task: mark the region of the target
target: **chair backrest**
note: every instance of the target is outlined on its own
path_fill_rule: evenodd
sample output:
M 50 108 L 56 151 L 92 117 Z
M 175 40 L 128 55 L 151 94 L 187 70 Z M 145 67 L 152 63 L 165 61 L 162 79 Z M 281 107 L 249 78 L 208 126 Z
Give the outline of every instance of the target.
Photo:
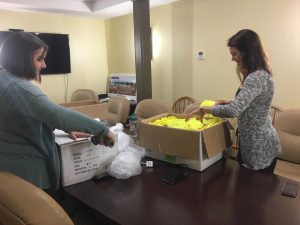
M 55 200 L 42 190 L 34 185 L 15 175 L 7 172 L 0 172 L 0 224 L 7 225 L 56 225 L 60 224 L 67 225 L 74 225 L 70 218 Z
M 107 104 L 108 116 L 108 122 L 111 124 L 121 123 L 125 123 L 127 120 L 129 114 L 130 108 L 130 104 L 129 100 L 124 97 L 120 96 L 114 96 L 109 99 Z
M 137 116 L 138 120 L 145 119 L 164 113 L 172 113 L 172 107 L 170 103 L 164 100 L 156 99 L 144 99 L 137 104 L 135 109 L 135 113 Z
M 284 108 L 274 105 L 272 105 L 271 108 L 271 113 L 270 111 L 271 115 L 272 122 L 273 126 L 276 118 L 283 109 Z
M 75 101 L 79 101 L 90 100 L 97 101 L 98 99 L 98 98 L 95 91 L 90 89 L 79 89 L 77 90 L 76 90 L 72 93 L 70 101 L 72 102 Z
M 279 137 L 282 150 L 282 152 L 279 158 L 288 161 L 300 164 L 300 110 L 282 110 L 275 119 L 274 126 L 277 132 Z
M 200 107 L 200 103 L 194 103 L 190 104 L 184 109 L 183 114 L 188 114 L 197 109 Z
M 196 102 L 197 101 L 193 98 L 188 96 L 185 96 L 181 97 L 174 102 L 173 107 L 172 105 L 173 112 L 178 113 L 183 113 L 186 107 L 191 104 Z

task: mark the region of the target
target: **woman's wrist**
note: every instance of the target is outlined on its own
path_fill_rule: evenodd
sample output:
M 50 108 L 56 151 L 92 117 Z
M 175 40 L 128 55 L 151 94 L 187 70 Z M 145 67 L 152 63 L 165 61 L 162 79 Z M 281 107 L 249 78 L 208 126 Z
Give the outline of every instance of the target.
M 203 113 L 207 113 L 211 114 L 212 112 L 212 107 L 204 106 L 202 107 L 200 107 L 200 109 L 202 112 Z

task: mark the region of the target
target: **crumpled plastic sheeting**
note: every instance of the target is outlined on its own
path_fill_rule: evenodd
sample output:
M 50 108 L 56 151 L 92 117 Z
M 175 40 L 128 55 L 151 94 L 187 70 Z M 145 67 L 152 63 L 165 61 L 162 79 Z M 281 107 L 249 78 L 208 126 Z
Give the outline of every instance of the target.
M 117 136 L 118 142 L 118 146 L 119 146 L 117 155 L 109 166 L 107 171 L 109 175 L 114 177 L 118 179 L 126 179 L 132 176 L 139 175 L 142 171 L 140 162 L 145 153 L 145 149 L 142 147 L 133 144 L 133 141 L 131 137 L 123 132 L 123 124 L 116 124 L 115 126 L 110 128 L 113 133 Z
M 114 159 L 111 164 L 108 168 L 108 174 L 118 179 L 126 179 L 132 176 L 138 175 L 142 172 L 142 168 L 141 167 L 140 162 L 142 155 L 142 153 L 138 150 L 137 150 L 130 146 L 128 146 L 126 151 L 123 151 L 118 154 Z

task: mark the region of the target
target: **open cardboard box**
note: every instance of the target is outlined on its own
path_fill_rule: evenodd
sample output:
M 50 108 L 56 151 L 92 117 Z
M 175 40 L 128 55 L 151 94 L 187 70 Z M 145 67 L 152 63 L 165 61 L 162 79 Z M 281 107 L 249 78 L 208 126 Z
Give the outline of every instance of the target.
M 146 155 L 158 159 L 174 163 L 187 164 L 190 168 L 201 171 L 222 158 L 222 152 L 228 148 L 231 144 L 229 129 L 226 121 L 210 128 L 199 131 L 171 128 L 153 125 L 148 123 L 167 116 L 175 116 L 178 118 L 183 118 L 186 116 L 182 114 L 166 113 L 156 116 L 140 121 L 138 131 L 139 133 L 138 144 L 146 148 Z

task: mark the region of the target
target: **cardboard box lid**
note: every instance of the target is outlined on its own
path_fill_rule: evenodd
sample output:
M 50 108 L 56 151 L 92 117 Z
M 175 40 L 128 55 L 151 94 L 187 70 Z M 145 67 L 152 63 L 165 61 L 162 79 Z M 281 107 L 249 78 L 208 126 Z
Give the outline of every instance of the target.
M 160 115 L 152 117 L 148 119 L 142 120 L 139 127 L 139 144 L 146 148 L 158 151 L 162 153 L 181 157 L 186 158 L 199 159 L 199 155 L 200 141 L 201 135 L 203 135 L 204 144 L 203 146 L 209 158 L 222 151 L 229 146 L 230 141 L 226 140 L 229 138 L 230 140 L 229 132 L 230 131 L 226 132 L 227 128 L 225 123 L 219 124 L 211 128 L 200 131 L 187 130 L 181 129 L 171 128 L 153 125 L 148 123 L 167 116 L 175 116 L 178 118 L 183 118 L 186 116 L 182 114 L 165 113 Z

